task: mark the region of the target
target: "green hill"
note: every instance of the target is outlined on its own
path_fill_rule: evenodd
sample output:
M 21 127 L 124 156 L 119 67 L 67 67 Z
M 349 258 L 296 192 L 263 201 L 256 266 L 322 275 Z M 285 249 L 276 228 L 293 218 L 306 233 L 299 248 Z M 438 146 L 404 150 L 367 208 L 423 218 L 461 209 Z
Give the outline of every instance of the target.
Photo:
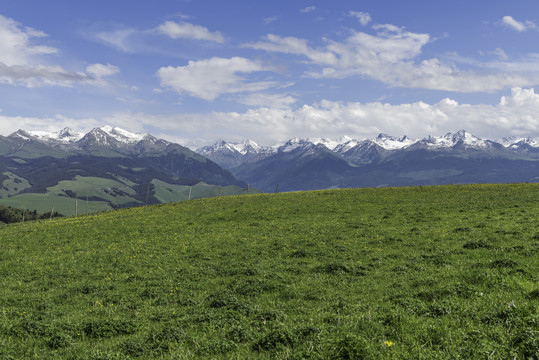
M 0 359 L 34 358 L 45 359 L 191 359 L 210 358 L 237 359 L 530 359 L 539 358 L 539 184 L 521 184 L 362 189 L 222 197 L 113 211 L 82 217 L 8 225 L 0 228 Z

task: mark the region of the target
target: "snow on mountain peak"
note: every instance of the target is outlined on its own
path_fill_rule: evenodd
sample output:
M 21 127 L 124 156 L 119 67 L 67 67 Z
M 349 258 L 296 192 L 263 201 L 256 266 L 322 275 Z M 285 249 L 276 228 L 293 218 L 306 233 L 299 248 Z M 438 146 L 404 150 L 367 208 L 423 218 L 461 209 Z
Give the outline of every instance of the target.
M 335 140 L 323 138 L 311 138 L 306 141 L 308 141 L 316 145 L 322 144 L 323 145 L 330 150 L 334 151 L 340 146 L 352 140 L 353 139 L 348 136 L 344 136 L 339 139 Z
M 503 137 L 505 138 L 494 140 L 498 143 L 502 144 L 504 147 L 509 148 L 517 148 L 522 145 L 525 144 L 535 148 L 539 148 L 539 138 L 510 136 L 512 137 Z
M 106 125 L 108 126 L 103 126 L 98 128 L 119 142 L 129 144 L 138 142 L 142 140 L 147 134 L 140 134 L 132 133 L 126 130 L 122 129 L 118 127 L 113 127 Z
M 38 140 L 43 141 L 55 141 L 63 143 L 70 143 L 75 142 L 81 139 L 84 134 L 75 131 L 67 127 L 57 132 L 51 132 L 34 130 L 32 131 L 25 131 L 25 132 Z
M 222 151 L 238 152 L 243 155 L 250 153 L 256 153 L 260 152 L 263 148 L 255 142 L 248 139 L 238 143 L 228 142 L 224 140 L 219 139 L 215 144 L 203 147 L 199 149 L 200 154 L 205 154 L 213 152 Z
M 278 151 L 284 152 L 288 152 L 292 151 L 297 148 L 308 143 L 310 143 L 310 141 L 302 139 L 296 137 L 289 140 L 283 144 L 277 144 L 272 146 L 272 148 Z
M 249 139 L 247 139 L 242 142 L 238 143 L 229 143 L 230 146 L 241 154 L 246 155 L 248 153 L 257 153 L 261 151 L 262 147 L 255 142 Z
M 448 148 L 453 147 L 458 144 L 461 144 L 469 148 L 485 148 L 489 147 L 489 141 L 481 139 L 469 133 L 464 130 L 460 130 L 454 134 L 450 132 L 443 136 L 437 137 L 429 136 L 421 140 L 421 144 L 422 143 L 430 147 L 437 148 Z
M 374 139 L 372 141 L 384 149 L 389 150 L 401 149 L 407 146 L 411 145 L 417 141 L 410 139 L 406 136 L 403 136 L 400 138 L 381 133 Z

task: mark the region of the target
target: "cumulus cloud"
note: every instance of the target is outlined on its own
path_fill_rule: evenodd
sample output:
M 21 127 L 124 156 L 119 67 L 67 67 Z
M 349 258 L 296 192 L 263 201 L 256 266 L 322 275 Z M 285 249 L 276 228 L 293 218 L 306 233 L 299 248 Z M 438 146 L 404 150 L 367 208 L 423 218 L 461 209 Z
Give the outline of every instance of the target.
M 225 58 L 214 57 L 209 59 L 197 61 L 189 61 L 188 65 L 175 67 L 170 66 L 160 68 L 157 73 L 163 87 L 173 90 L 181 94 L 186 93 L 192 96 L 211 101 L 223 94 L 227 94 L 245 92 L 252 92 L 265 90 L 276 85 L 273 81 L 248 81 L 245 77 L 239 74 L 246 74 L 265 71 L 273 71 L 270 67 L 265 66 L 258 62 L 241 57 Z
M 58 53 L 58 49 L 43 45 L 34 45 L 31 41 L 35 38 L 43 38 L 47 36 L 45 33 L 25 26 L 14 20 L 0 15 L 0 62 L 7 66 L 24 65 L 28 65 L 32 63 L 35 56 L 42 55 L 54 54 Z
M 199 25 L 195 25 L 187 22 L 179 22 L 167 21 L 156 28 L 157 32 L 168 36 L 174 39 L 183 38 L 187 39 L 200 40 L 210 41 L 220 43 L 226 42 L 223 36 L 220 32 L 211 32 L 205 27 Z
M 370 23 L 372 19 L 369 13 L 363 12 L 353 11 L 349 11 L 348 14 L 349 16 L 356 17 L 359 21 L 362 26 L 366 26 Z
M 504 16 L 501 21 L 505 25 L 519 32 L 523 32 L 529 29 L 535 29 L 538 27 L 531 21 L 527 21 L 521 22 L 516 20 L 511 16 Z
M 118 69 L 110 65 L 96 64 L 88 67 L 86 72 L 74 72 L 66 70 L 58 65 L 43 65 L 45 55 L 58 54 L 59 50 L 50 46 L 34 44 L 36 40 L 48 37 L 45 33 L 23 25 L 15 20 L 0 15 L 0 83 L 12 85 L 31 87 L 52 86 L 70 87 L 77 83 L 82 83 L 100 86 L 104 85 L 103 81 L 99 81 L 102 76 L 106 76 Z
M 306 39 L 269 34 L 261 41 L 243 46 L 260 50 L 293 54 L 307 58 L 312 67 L 305 75 L 314 78 L 344 78 L 354 76 L 365 76 L 392 86 L 461 92 L 491 92 L 513 87 L 532 86 L 539 83 L 539 71 L 530 72 L 529 70 L 539 65 L 539 58 L 530 57 L 524 61 L 514 62 L 505 61 L 465 63 L 463 68 L 459 64 L 436 58 L 422 59 L 422 49 L 432 40 L 429 34 L 414 33 L 390 24 L 376 24 L 372 27 L 376 34 L 370 34 L 365 32 L 351 31 L 349 36 L 342 42 L 324 38 L 325 46 L 317 48 L 311 47 Z M 491 69 L 487 73 L 484 69 Z
M 116 114 L 106 119 L 107 123 L 127 126 L 129 130 L 141 132 L 145 128 L 151 128 L 160 133 L 182 133 L 185 145 L 193 139 L 203 139 L 213 141 L 222 138 L 230 140 L 250 138 L 264 145 L 268 145 L 294 137 L 317 137 L 338 138 L 346 134 L 359 139 L 373 137 L 382 132 L 400 136 L 407 135 L 412 138 L 422 138 L 428 135 L 438 136 L 461 129 L 465 129 L 480 137 L 493 139 L 511 135 L 539 137 L 539 95 L 532 89 L 513 88 L 510 95 L 502 97 L 497 104 L 461 104 L 451 99 L 444 99 L 436 103 L 430 104 L 423 102 L 392 104 L 380 102 L 363 103 L 357 102 L 344 102 L 323 100 L 316 104 L 304 105 L 298 108 L 261 106 L 242 112 L 212 112 L 204 114 L 158 115 L 139 113 L 126 113 Z

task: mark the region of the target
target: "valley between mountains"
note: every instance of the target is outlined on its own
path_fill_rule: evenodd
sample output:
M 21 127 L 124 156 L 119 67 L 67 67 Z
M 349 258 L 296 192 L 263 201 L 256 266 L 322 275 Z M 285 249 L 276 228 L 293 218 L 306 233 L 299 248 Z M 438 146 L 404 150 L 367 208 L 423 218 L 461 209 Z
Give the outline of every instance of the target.
M 431 136 L 418 140 L 381 134 L 373 139 L 356 140 L 346 136 L 338 140 L 318 139 L 292 139 L 276 145 L 264 147 L 251 140 L 238 143 L 231 143 L 221 140 L 213 145 L 193 149 L 146 134 L 136 134 L 116 127 L 104 126 L 85 133 L 79 133 L 68 128 L 55 132 L 21 130 L 0 139 L 0 204 L 42 212 L 57 211 L 66 215 L 81 214 L 116 208 L 156 204 L 197 198 L 241 194 L 253 192 L 295 191 L 340 188 L 481 183 L 539 182 L 539 138 L 506 138 L 498 140 L 481 139 L 463 130 L 438 137 Z

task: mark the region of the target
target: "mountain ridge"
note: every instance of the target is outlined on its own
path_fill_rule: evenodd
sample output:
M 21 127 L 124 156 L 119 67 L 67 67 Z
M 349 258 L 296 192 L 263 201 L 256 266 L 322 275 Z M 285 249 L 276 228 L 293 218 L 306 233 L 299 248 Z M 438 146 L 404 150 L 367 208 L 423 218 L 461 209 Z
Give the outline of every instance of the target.
M 212 145 L 207 145 L 193 150 L 229 169 L 236 167 L 246 162 L 257 161 L 265 157 L 271 156 L 279 152 L 286 152 L 307 144 L 321 144 L 330 150 L 345 157 L 347 152 L 357 154 L 370 148 L 372 156 L 373 145 L 377 146 L 376 151 L 380 153 L 386 153 L 398 150 L 404 150 L 418 148 L 427 148 L 431 150 L 446 150 L 451 148 L 465 150 L 500 150 L 502 147 L 516 152 L 539 153 L 539 138 L 525 137 L 517 137 L 489 140 L 491 139 L 482 139 L 464 130 L 460 130 L 454 133 L 450 132 L 440 136 L 429 135 L 421 139 L 410 139 L 405 135 L 398 137 L 382 133 L 374 138 L 355 139 L 348 136 L 344 136 L 336 140 L 321 138 L 293 138 L 283 142 L 268 146 L 261 146 L 249 139 L 241 142 L 227 142 L 222 139 Z M 243 144 L 248 144 L 254 151 L 246 151 Z M 359 159 L 359 163 L 365 163 L 365 159 Z
M 359 140 L 344 136 L 337 140 L 318 138 L 304 139 L 296 138 L 268 147 L 261 147 L 258 154 L 251 154 L 249 158 L 242 156 L 240 152 L 233 150 L 227 153 L 220 152 L 218 148 L 206 147 L 204 155 L 229 169 L 237 178 L 260 188 L 278 188 L 283 191 L 311 190 L 318 189 L 352 187 L 403 186 L 477 183 L 539 182 L 539 139 L 531 138 L 506 138 L 502 141 L 483 139 L 463 130 L 441 136 L 428 136 L 418 140 L 411 139 L 406 136 L 397 137 L 385 134 L 381 134 L 374 138 Z M 221 140 L 220 147 L 230 149 L 239 148 L 238 143 L 233 148 Z M 227 161 L 234 156 L 234 162 Z
M 205 157 L 183 146 L 146 134 L 136 134 L 117 127 L 103 126 L 82 134 L 67 128 L 54 132 L 19 130 L 7 136 L 0 136 L 0 203 L 43 211 L 47 211 L 53 206 L 71 211 L 76 199 L 90 201 L 90 208 L 99 210 L 186 199 L 193 197 L 216 196 L 221 193 L 228 194 L 243 193 L 247 186 L 244 182 L 237 180 L 232 173 Z M 190 191 L 194 186 L 197 191 Z

